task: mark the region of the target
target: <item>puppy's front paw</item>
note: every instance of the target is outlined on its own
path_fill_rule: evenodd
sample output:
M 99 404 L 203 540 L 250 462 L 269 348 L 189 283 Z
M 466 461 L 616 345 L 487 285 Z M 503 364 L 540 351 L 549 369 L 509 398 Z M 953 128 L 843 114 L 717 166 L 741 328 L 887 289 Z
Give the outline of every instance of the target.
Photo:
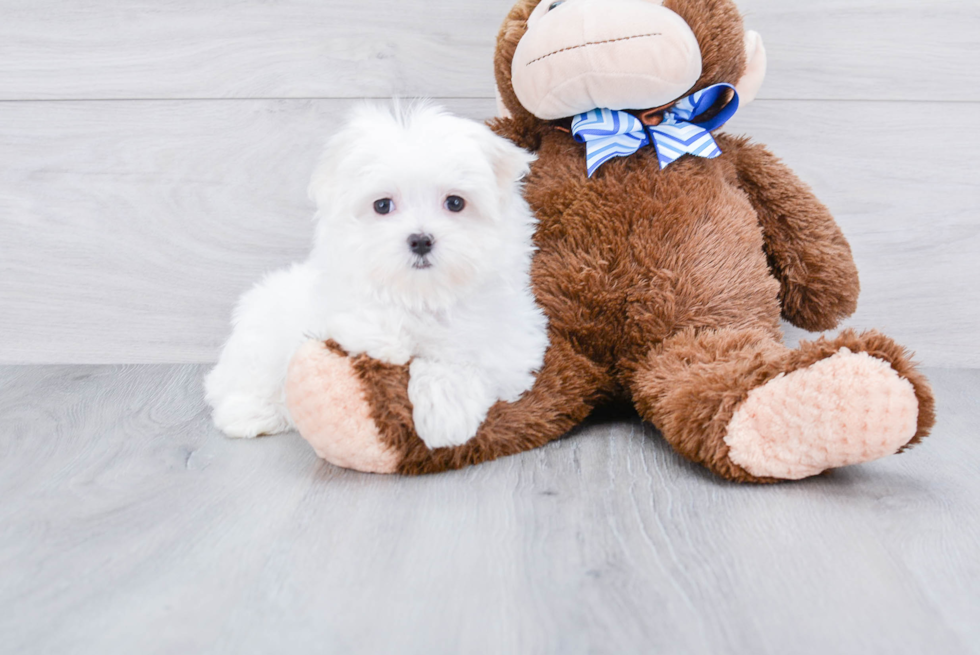
M 215 426 L 227 436 L 235 438 L 253 438 L 258 436 L 275 434 L 289 430 L 291 426 L 283 411 L 266 401 L 243 397 L 234 397 L 225 399 L 213 407 L 212 418 Z
M 487 386 L 478 372 L 472 369 L 417 359 L 411 363 L 408 393 L 413 406 L 413 416 L 416 432 L 430 449 L 462 445 L 475 436 L 489 409 L 496 400 L 488 391 Z
M 371 358 L 385 363 L 399 366 L 408 363 L 412 355 L 412 351 L 402 344 L 393 343 L 383 345 L 366 349 L 365 353 Z

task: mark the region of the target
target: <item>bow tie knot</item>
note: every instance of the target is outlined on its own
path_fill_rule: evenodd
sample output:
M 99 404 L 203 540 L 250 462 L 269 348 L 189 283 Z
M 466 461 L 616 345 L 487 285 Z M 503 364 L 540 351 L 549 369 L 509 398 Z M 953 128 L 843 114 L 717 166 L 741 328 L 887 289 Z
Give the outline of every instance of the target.
M 645 125 L 633 115 L 623 111 L 598 109 L 574 117 L 571 130 L 574 138 L 587 145 L 587 166 L 589 178 L 603 164 L 613 158 L 633 155 L 643 146 L 652 145 L 657 152 L 660 168 L 664 168 L 686 154 L 707 158 L 716 158 L 722 153 L 710 132 L 726 123 L 737 111 L 739 103 L 738 94 L 730 84 L 717 84 L 685 97 L 663 113 L 663 120 L 656 126 Z M 709 120 L 701 122 L 692 122 L 699 116 L 711 109 L 730 88 L 733 97 L 720 112 Z

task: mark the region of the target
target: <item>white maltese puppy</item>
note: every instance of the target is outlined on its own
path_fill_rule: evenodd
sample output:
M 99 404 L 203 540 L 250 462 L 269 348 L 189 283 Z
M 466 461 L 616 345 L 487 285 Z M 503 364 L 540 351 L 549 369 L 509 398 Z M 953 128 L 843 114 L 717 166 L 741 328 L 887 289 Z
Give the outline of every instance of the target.
M 489 408 L 499 400 L 514 401 L 532 385 L 548 344 L 546 319 L 532 297 L 529 274 L 535 219 L 523 197 L 521 181 L 534 157 L 478 123 L 452 116 L 423 102 L 406 109 L 363 107 L 331 141 L 312 179 L 310 193 L 318 208 L 315 242 L 308 260 L 272 274 L 242 296 L 234 313 L 232 334 L 204 385 L 216 426 L 231 437 L 248 437 L 285 431 L 293 427 L 285 402 L 285 378 L 291 356 L 306 339 L 333 339 L 352 355 L 362 353 L 391 364 L 411 363 L 409 391 L 416 431 L 430 449 L 463 444 L 475 435 Z

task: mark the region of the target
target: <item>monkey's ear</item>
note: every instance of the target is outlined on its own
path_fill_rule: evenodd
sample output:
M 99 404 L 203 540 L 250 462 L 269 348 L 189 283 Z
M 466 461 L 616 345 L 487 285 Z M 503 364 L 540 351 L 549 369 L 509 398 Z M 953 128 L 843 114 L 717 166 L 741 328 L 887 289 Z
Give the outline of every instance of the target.
M 745 73 L 736 85 L 741 104 L 747 104 L 755 99 L 765 78 L 767 66 L 767 58 L 765 48 L 761 37 L 756 31 L 746 31 L 745 36 L 746 59 L 747 63 Z

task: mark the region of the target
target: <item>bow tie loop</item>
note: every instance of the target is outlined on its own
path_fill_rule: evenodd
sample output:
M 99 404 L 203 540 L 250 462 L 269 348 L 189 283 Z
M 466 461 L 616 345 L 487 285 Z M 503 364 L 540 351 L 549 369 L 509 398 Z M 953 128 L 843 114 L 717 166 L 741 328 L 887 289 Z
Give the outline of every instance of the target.
M 710 132 L 726 123 L 737 111 L 739 103 L 738 94 L 730 84 L 718 84 L 681 99 L 664 113 L 662 122 L 655 126 L 648 126 L 628 112 L 606 109 L 598 109 L 573 117 L 572 132 L 575 139 L 587 145 L 587 168 L 589 178 L 603 164 L 615 157 L 630 156 L 646 145 L 652 145 L 656 150 L 661 170 L 686 154 L 707 158 L 716 158 L 722 153 Z M 730 88 L 733 97 L 719 113 L 707 121 L 692 122 L 699 116 L 709 111 Z

